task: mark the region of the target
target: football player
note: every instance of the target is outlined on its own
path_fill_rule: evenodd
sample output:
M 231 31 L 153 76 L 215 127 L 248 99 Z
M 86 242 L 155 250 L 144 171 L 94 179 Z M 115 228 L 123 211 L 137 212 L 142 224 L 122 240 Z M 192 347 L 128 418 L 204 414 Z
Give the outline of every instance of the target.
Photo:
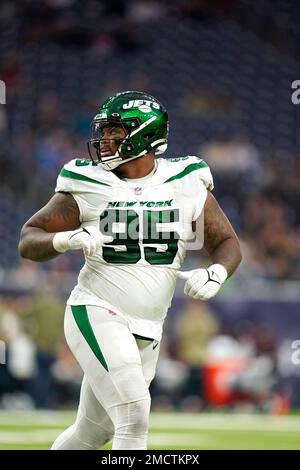
M 239 243 L 235 232 L 212 194 L 213 182 L 209 168 L 203 160 L 193 156 L 170 159 L 154 158 L 167 150 L 168 118 L 165 108 L 152 96 L 139 92 L 128 91 L 112 96 L 104 102 L 92 122 L 92 136 L 89 142 L 90 159 L 75 159 L 64 165 L 58 177 L 55 194 L 45 206 L 28 220 L 22 229 L 19 247 L 21 256 L 36 261 L 49 260 L 69 250 L 84 250 L 85 263 L 79 274 L 78 281 L 67 302 L 65 317 L 65 335 L 69 346 L 84 372 L 79 405 L 76 421 L 55 440 L 52 449 L 97 449 L 113 438 L 112 449 L 146 449 L 150 404 L 149 385 L 154 376 L 164 320 L 171 302 L 178 276 L 186 279 L 184 292 L 196 299 L 207 300 L 215 295 L 226 278 L 234 272 L 241 260 Z M 179 270 L 184 259 L 187 243 L 193 236 L 193 225 L 204 219 L 204 246 L 210 256 L 212 264 L 208 269 L 199 268 L 183 274 Z

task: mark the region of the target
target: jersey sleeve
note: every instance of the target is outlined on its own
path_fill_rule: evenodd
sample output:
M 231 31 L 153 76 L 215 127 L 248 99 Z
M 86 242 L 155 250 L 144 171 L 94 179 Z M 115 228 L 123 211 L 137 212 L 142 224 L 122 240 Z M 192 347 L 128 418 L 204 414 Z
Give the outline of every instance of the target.
M 207 163 L 203 159 L 193 156 L 194 157 L 190 157 L 190 162 L 198 167 L 196 171 L 197 176 L 199 181 L 203 184 L 207 190 L 212 191 L 214 187 L 213 177 L 212 176 L 211 171 Z
M 78 206 L 80 215 L 80 223 L 91 221 L 97 219 L 97 200 L 99 197 L 92 189 L 87 177 L 84 176 L 80 170 L 80 166 L 76 165 L 77 160 L 72 160 L 63 166 L 58 176 L 55 189 L 55 192 L 68 192 L 73 196 Z
M 60 172 L 57 178 L 56 183 L 55 191 L 56 193 L 60 192 L 67 193 L 73 193 L 74 189 L 74 179 L 72 178 L 68 178 L 67 176 L 71 170 L 71 167 L 72 161 L 70 162 L 65 164 L 60 171 Z
M 193 171 L 193 177 L 194 179 L 193 184 L 199 188 L 199 191 L 195 201 L 195 205 L 193 217 L 193 221 L 195 221 L 201 216 L 206 199 L 207 195 L 207 191 L 213 191 L 214 185 L 213 178 L 209 167 L 207 163 L 203 159 L 196 157 L 190 157 L 190 165 L 195 165 L 195 171 Z

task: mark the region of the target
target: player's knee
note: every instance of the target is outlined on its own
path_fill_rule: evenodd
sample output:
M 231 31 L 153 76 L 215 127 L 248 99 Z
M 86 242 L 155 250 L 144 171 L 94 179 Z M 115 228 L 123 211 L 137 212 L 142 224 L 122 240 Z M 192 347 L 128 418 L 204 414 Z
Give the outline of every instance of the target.
M 131 404 L 133 420 L 133 425 L 137 430 L 146 431 L 147 431 L 149 421 L 150 405 L 151 401 L 150 402 L 150 396 L 149 398 L 137 401 L 137 402 Z
M 122 434 L 131 434 L 129 435 L 142 434 L 147 433 L 149 420 L 150 406 L 150 396 L 130 403 L 120 405 L 115 407 L 114 414 L 115 417 L 114 422 L 117 435 Z

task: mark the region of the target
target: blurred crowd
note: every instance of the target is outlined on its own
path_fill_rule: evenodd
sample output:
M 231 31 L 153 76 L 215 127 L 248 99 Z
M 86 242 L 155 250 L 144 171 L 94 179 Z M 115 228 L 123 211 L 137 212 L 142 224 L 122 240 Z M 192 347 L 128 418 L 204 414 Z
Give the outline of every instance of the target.
M 2 361 L 5 365 L 0 367 L 0 408 L 15 409 L 50 408 L 75 405 L 77 400 L 82 376 L 81 370 L 69 350 L 63 338 L 63 315 L 65 303 L 49 288 L 41 294 L 37 293 L 30 296 L 2 300 L 0 306 L 0 337 L 5 347 L 5 353 Z
M 217 316 L 212 305 L 189 299 L 182 303 L 176 315 L 169 317 L 166 327 L 169 333 L 162 342 L 157 372 L 152 388 L 154 407 L 191 411 L 215 408 L 234 409 L 241 411 L 261 411 L 277 414 L 286 414 L 292 406 L 299 406 L 297 395 L 300 385 L 300 375 L 297 367 L 290 364 L 291 341 L 285 339 L 280 341 L 269 326 L 256 324 L 252 321 L 240 320 L 234 324 L 226 325 L 222 319 Z
M 276 337 L 271 325 L 261 325 L 252 320 L 241 320 L 227 324 L 217 313 L 213 305 L 199 302 L 192 299 L 186 299 L 170 311 L 165 327 L 165 332 L 160 348 L 160 355 L 155 379 L 151 385 L 151 392 L 153 399 L 153 410 L 178 410 L 192 412 L 217 408 L 253 412 L 265 412 L 273 414 L 286 414 L 291 408 L 299 407 L 300 376 L 299 367 L 291 361 L 292 339 Z M 0 352 L 0 409 L 66 408 L 77 405 L 82 377 L 82 371 L 68 348 L 63 337 L 63 318 L 65 299 L 59 296 L 53 286 L 45 287 L 42 293 L 2 299 L 0 305 L 0 345 L 6 345 Z
M 8 269 L 19 265 L 16 247 L 20 227 L 29 215 L 47 201 L 53 192 L 57 174 L 64 163 L 72 158 L 87 156 L 86 145 L 90 132 L 90 122 L 101 100 L 108 95 L 120 90 L 134 88 L 155 94 L 165 102 L 170 112 L 170 144 L 167 156 L 177 156 L 183 153 L 195 154 L 207 161 L 211 167 L 215 182 L 215 194 L 237 231 L 242 241 L 244 261 L 239 273 L 244 278 L 295 280 L 300 274 L 299 225 L 300 161 L 297 147 L 291 138 L 288 148 L 283 119 L 292 114 L 290 132 L 297 134 L 292 128 L 297 119 L 287 108 L 282 113 L 281 134 L 271 137 L 271 145 L 263 146 L 265 134 L 270 127 L 272 136 L 277 130 L 278 114 L 285 103 L 278 102 L 276 114 L 269 108 L 268 81 L 263 82 L 264 114 L 259 101 L 253 101 L 248 90 L 242 102 L 238 101 L 239 89 L 226 91 L 223 85 L 212 87 L 201 82 L 189 87 L 188 76 L 194 69 L 188 65 L 190 32 L 197 25 L 205 29 L 213 22 L 212 6 L 219 15 L 224 8 L 223 2 L 159 2 L 155 0 L 80 2 L 76 0 L 58 1 L 16 1 L 0 3 L 0 20 L 2 27 L 0 53 L 1 60 L 0 75 L 6 86 L 6 105 L 0 106 L 0 171 L 1 175 L 0 232 L 5 248 L 0 256 L 0 267 Z M 177 93 L 167 96 L 168 78 L 159 64 L 155 72 L 163 75 L 156 84 L 144 67 L 145 58 L 153 52 L 146 39 L 153 29 L 168 21 L 181 25 L 183 20 L 186 26 L 182 33 L 182 61 L 176 61 L 174 73 L 183 81 L 179 94 L 176 82 L 172 85 Z M 246 117 L 257 111 L 257 120 L 268 119 L 269 124 L 263 122 L 253 130 L 241 125 Z M 54 266 L 69 263 L 70 270 L 79 268 L 82 259 L 57 260 Z M 166 29 L 162 41 L 168 53 L 170 31 Z M 238 75 L 242 85 L 248 71 L 245 67 Z M 126 60 L 134 64 L 129 75 L 126 71 Z M 220 64 L 220 75 L 228 71 L 228 64 L 224 63 L 224 72 Z M 277 67 L 284 58 L 279 55 L 274 63 Z M 241 33 L 229 29 L 236 39 Z M 236 45 L 228 41 L 227 49 Z M 243 114 L 242 105 L 249 108 Z M 101 28 L 98 27 L 97 18 L 101 20 Z M 253 53 L 249 45 L 249 58 Z M 227 13 L 231 10 L 227 1 Z M 266 116 L 266 109 L 270 109 L 270 114 Z
M 234 7 L 241 2 L 182 0 L 168 1 L 146 0 L 119 1 L 93 0 L 2 0 L 0 7 L 0 78 L 6 85 L 6 104 L 0 104 L 0 234 L 1 240 L 0 267 L 0 338 L 6 345 L 6 367 L 0 366 L 0 408 L 29 407 L 56 407 L 70 405 L 77 401 L 81 372 L 64 342 L 62 322 L 65 301 L 83 261 L 82 253 L 66 254 L 50 262 L 39 264 L 21 260 L 17 252 L 19 232 L 24 221 L 53 195 L 57 173 L 65 162 L 76 157 L 87 157 L 86 144 L 90 134 L 90 122 L 102 100 L 114 92 L 136 88 L 157 96 L 168 108 L 170 116 L 170 144 L 166 157 L 193 154 L 205 159 L 211 168 L 215 183 L 214 193 L 238 233 L 242 245 L 243 261 L 233 281 L 298 281 L 300 273 L 300 162 L 299 113 L 290 101 L 290 83 L 297 78 L 298 65 L 271 46 L 266 46 L 253 33 L 245 31 L 233 21 Z M 299 370 L 291 362 L 290 332 L 280 338 L 274 334 L 271 323 L 266 330 L 254 323 L 224 325 L 221 314 L 211 305 L 188 301 L 171 310 L 156 378 L 152 387 L 154 406 L 191 410 L 215 406 L 233 406 L 247 404 L 270 412 L 285 411 L 289 405 L 299 406 L 295 397 L 299 390 Z M 194 267 L 203 261 L 194 251 L 187 258 L 188 267 Z
M 296 155 L 282 155 L 282 158 L 264 154 L 244 136 L 238 135 L 231 139 L 223 139 L 215 140 L 203 146 L 199 152 L 207 161 L 210 165 L 214 176 L 216 197 L 227 208 L 226 212 L 236 229 L 242 242 L 243 252 L 243 262 L 242 271 L 244 276 L 253 278 L 281 280 L 289 279 L 294 280 L 300 279 L 300 208 L 299 204 L 300 190 L 300 158 Z

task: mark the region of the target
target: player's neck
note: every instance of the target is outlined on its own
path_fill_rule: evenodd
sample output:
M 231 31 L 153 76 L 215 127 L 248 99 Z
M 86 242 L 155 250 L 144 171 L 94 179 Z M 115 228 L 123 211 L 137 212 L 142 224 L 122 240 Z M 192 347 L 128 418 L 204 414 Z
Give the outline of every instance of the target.
M 155 160 L 153 154 L 147 154 L 143 156 L 131 161 L 125 163 L 119 166 L 116 171 L 117 175 L 123 178 L 134 179 L 142 178 L 146 176 L 154 170 L 155 164 Z

